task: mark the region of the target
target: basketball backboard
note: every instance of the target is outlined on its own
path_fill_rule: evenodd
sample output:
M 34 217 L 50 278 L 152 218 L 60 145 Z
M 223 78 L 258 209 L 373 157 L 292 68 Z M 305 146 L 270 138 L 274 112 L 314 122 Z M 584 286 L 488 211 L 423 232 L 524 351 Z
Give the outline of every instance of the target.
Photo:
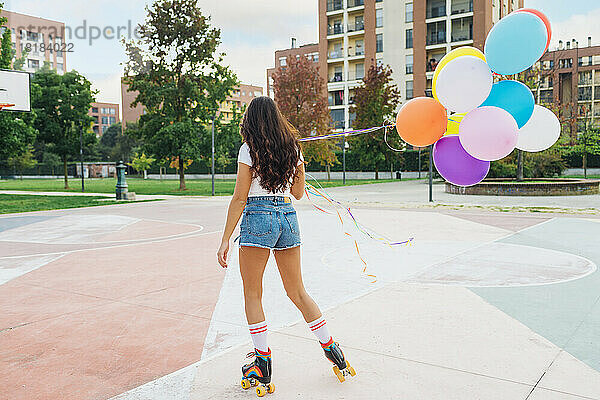
M 30 74 L 22 71 L 0 70 L 0 109 L 3 111 L 12 111 L 31 112 L 30 86 Z

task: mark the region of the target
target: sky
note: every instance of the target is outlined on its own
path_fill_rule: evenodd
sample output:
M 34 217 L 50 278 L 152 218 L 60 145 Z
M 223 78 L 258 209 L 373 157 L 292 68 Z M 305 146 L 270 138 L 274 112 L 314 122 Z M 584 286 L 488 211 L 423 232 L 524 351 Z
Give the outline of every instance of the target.
M 274 51 L 290 47 L 292 37 L 298 38 L 298 45 L 317 42 L 318 38 L 317 0 L 199 0 L 199 5 L 204 13 L 211 16 L 213 25 L 221 29 L 223 42 L 219 50 L 227 53 L 225 61 L 236 73 L 241 82 L 266 87 L 266 69 L 274 66 Z M 76 70 L 88 77 L 99 92 L 97 96 L 98 101 L 120 103 L 120 78 L 125 55 L 123 47 L 119 40 L 102 38 L 90 41 L 90 28 L 112 28 L 116 30 L 118 26 L 134 26 L 143 21 L 145 14 L 144 7 L 150 0 L 98 0 L 94 1 L 70 0 L 5 0 L 5 9 L 63 22 L 75 32 L 78 27 L 86 26 L 86 38 L 65 40 L 73 45 L 73 52 L 67 55 L 67 68 Z M 580 46 L 587 45 L 587 37 L 592 36 L 593 45 L 600 45 L 600 0 L 525 0 L 525 6 L 539 9 L 549 17 L 553 30 L 551 49 L 557 47 L 559 38 L 564 41 L 574 39 L 579 40 Z

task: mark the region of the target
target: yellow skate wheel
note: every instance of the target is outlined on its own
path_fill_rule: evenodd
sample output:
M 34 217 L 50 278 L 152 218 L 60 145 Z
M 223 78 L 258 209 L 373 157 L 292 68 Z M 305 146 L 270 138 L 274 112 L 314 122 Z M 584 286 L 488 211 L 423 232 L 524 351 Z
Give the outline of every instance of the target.
M 261 385 L 256 387 L 256 393 L 258 397 L 262 397 L 266 395 L 267 392 L 264 386 Z
M 245 378 L 243 380 L 242 378 L 241 385 L 244 390 L 245 390 L 249 389 L 251 386 L 251 384 L 249 380 Z
M 345 378 L 342 373 L 339 369 L 337 365 L 336 365 L 332 367 L 335 374 L 340 382 L 344 382 L 345 380 Z
M 356 372 L 354 368 L 347 362 L 346 361 L 347 367 L 347 369 L 351 376 L 355 376 L 356 374 Z
M 271 394 L 272 393 L 275 391 L 275 387 L 274 384 L 270 383 L 267 386 L 267 393 Z

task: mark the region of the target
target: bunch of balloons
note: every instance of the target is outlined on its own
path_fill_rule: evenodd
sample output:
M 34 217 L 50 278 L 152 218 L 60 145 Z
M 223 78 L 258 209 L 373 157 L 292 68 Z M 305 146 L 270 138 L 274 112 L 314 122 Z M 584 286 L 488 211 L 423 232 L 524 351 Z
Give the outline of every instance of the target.
M 496 23 L 488 34 L 483 52 L 473 47 L 461 47 L 451 51 L 442 58 L 434 73 L 432 84 L 433 98 L 419 97 L 408 101 L 399 111 L 396 122 L 397 130 L 403 140 L 413 146 L 422 147 L 434 144 L 433 157 L 436 168 L 445 180 L 460 186 L 469 186 L 481 182 L 488 174 L 491 161 L 499 160 L 510 154 L 515 148 L 532 152 L 542 151 L 550 147 L 558 140 L 560 133 L 560 122 L 553 112 L 536 104 L 531 90 L 524 84 L 515 80 L 500 80 L 494 83 L 494 75 L 514 75 L 526 70 L 534 65 L 547 50 L 551 37 L 551 27 L 547 17 L 538 10 L 520 9 L 510 14 Z

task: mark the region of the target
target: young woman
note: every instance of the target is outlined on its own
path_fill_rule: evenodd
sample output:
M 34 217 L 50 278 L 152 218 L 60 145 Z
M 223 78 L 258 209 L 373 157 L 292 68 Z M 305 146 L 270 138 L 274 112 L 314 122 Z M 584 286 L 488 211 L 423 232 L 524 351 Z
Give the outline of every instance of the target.
M 256 97 L 248 106 L 241 127 L 241 132 L 244 142 L 239 151 L 237 177 L 234 194 L 229 206 L 221 244 L 217 254 L 220 265 L 226 269 L 231 236 L 239 220 L 243 216 L 240 227 L 239 258 L 240 270 L 243 282 L 246 318 L 255 350 L 249 357 L 255 357 L 254 361 L 242 367 L 242 385 L 246 390 L 252 384 L 262 383 L 256 389 L 259 396 L 274 390 L 271 382 L 271 351 L 267 344 L 267 327 L 262 305 L 262 283 L 265 267 L 272 250 L 287 294 L 300 311 L 308 325 L 319 341 L 328 359 L 335 364 L 334 371 L 342 382 L 346 373 L 354 375 L 354 371 L 345 360 L 342 350 L 329 334 L 327 326 L 319 308 L 304 288 L 301 271 L 300 235 L 296 212 L 292 204 L 291 195 L 300 201 L 304 192 L 304 166 L 295 128 L 283 117 L 273 100 L 268 97 Z

